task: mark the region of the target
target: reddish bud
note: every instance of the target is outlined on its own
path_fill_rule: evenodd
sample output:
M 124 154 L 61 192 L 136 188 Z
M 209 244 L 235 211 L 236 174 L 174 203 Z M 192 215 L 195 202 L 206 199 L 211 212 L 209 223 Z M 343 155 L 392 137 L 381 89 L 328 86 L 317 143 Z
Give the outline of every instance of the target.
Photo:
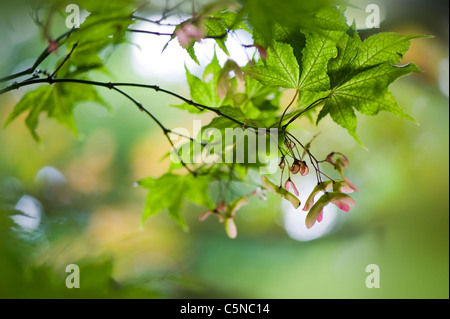
M 203 30 L 202 30 L 196 26 L 190 23 L 185 23 L 185 24 L 176 30 L 175 33 L 181 46 L 185 48 L 189 46 L 192 42 L 200 41 L 201 39 L 205 37 Z
M 52 53 L 55 52 L 58 48 L 58 42 L 57 42 L 53 40 L 49 40 L 48 50 L 47 48 L 48 53 Z
M 256 44 L 254 45 L 257 49 L 259 54 L 262 59 L 266 59 L 267 57 L 267 51 L 265 47 L 264 47 L 260 45 Z

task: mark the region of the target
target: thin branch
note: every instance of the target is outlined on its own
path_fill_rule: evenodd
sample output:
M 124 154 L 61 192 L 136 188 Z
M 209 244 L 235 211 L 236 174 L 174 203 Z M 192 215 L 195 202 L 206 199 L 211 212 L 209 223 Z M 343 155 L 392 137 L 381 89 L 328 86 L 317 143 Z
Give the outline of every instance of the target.
M 304 150 L 308 155 L 310 157 L 310 161 L 311 163 L 314 167 L 316 171 L 317 172 L 324 176 L 332 181 L 334 181 L 334 179 L 330 177 L 326 174 L 321 171 L 319 166 L 319 162 L 315 156 L 309 151 L 309 148 L 307 148 L 292 134 L 288 132 L 286 132 L 286 134 L 293 138 Z M 314 163 L 314 161 L 317 165 L 317 168 Z M 321 180 L 319 176 L 318 181 Z
M 164 32 L 151 31 L 147 30 L 135 29 L 127 29 L 128 32 L 141 33 L 159 36 L 174 36 L 174 33 Z M 225 33 L 218 35 L 207 35 L 203 38 L 206 39 L 222 39 L 226 37 L 228 33 L 228 31 L 225 32 Z
M 141 33 L 149 34 L 153 35 L 162 36 L 173 36 L 173 33 L 164 33 L 153 31 L 144 30 L 136 29 L 127 29 L 128 32 Z
M 25 75 L 32 74 L 37 68 L 51 53 L 49 50 L 50 49 L 50 45 L 49 44 L 46 48 L 40 55 L 36 60 L 33 65 L 33 66 L 25 70 L 2 78 L 0 78 L 0 83 L 8 81 Z M 54 41 L 58 43 L 58 48 L 61 44 L 60 41 L 65 38 L 69 36 L 75 29 L 72 29 L 58 37 L 58 38 Z
M 252 131 L 256 134 L 258 134 L 259 127 L 247 125 L 247 124 L 236 119 L 224 113 L 218 109 L 195 102 L 180 95 L 174 92 L 161 88 L 156 85 L 152 85 L 137 83 L 124 83 L 102 82 L 89 80 L 75 79 L 54 79 L 50 77 L 50 78 L 35 79 L 28 81 L 18 83 L 16 82 L 5 88 L 0 91 L 0 95 L 13 90 L 26 86 L 34 84 L 43 83 L 53 84 L 54 83 L 76 83 L 89 85 L 100 86 L 109 88 L 122 86 L 133 87 L 137 87 L 151 89 L 157 92 L 162 92 L 169 95 L 173 96 L 185 102 L 190 105 L 194 106 L 198 108 L 210 111 L 218 115 L 228 119 L 238 124 L 243 128 L 248 129 L 254 129 L 250 131 Z
M 331 93 L 328 96 L 321 98 L 315 101 L 303 110 L 301 111 L 293 117 L 284 125 L 283 124 L 282 130 L 285 131 L 288 126 L 300 116 L 307 111 L 318 105 L 323 101 L 330 97 Z
M 284 112 L 283 112 L 278 125 L 278 129 L 280 130 L 281 124 L 285 115 L 287 111 L 291 106 L 295 100 L 299 92 L 299 90 L 296 90 L 295 94 L 293 98 L 286 108 L 285 108 Z
M 61 63 L 50 76 L 52 78 L 54 78 L 56 74 L 62 67 L 67 61 L 71 56 L 76 47 L 77 47 L 78 43 L 77 41 L 72 47 L 71 51 L 69 52 Z
M 155 24 L 162 26 L 172 26 L 174 27 L 178 25 L 179 24 L 165 23 L 160 22 L 163 20 L 152 20 L 147 18 L 141 17 L 134 15 L 132 15 L 132 19 L 139 20 L 139 21 L 143 21 Z
M 127 98 L 135 104 L 139 109 L 139 110 L 144 112 L 158 125 L 176 153 L 181 163 L 189 172 L 195 176 L 198 174 L 190 168 L 188 166 L 182 159 L 178 152 L 178 150 L 175 146 L 173 142 L 170 138 L 168 134 L 170 133 L 174 133 L 174 132 L 164 126 L 154 115 L 139 102 L 135 99 L 125 92 L 115 87 L 110 88 L 118 92 Z

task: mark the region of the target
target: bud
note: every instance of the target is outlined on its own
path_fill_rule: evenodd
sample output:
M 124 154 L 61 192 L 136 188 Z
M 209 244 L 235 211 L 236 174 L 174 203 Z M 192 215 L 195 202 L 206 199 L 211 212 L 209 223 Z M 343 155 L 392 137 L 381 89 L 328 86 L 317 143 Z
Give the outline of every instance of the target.
M 49 40 L 49 43 L 47 51 L 48 53 L 52 53 L 56 51 L 57 51 L 57 50 L 59 46 L 58 42 L 53 40 Z
M 257 44 L 254 44 L 254 47 L 256 47 L 260 56 L 262 59 L 266 59 L 267 57 L 267 52 L 266 48 L 261 45 Z
M 202 30 L 196 26 L 191 23 L 186 23 L 176 28 L 175 34 L 177 37 L 179 42 L 182 47 L 186 48 L 193 42 L 199 41 L 206 36 Z

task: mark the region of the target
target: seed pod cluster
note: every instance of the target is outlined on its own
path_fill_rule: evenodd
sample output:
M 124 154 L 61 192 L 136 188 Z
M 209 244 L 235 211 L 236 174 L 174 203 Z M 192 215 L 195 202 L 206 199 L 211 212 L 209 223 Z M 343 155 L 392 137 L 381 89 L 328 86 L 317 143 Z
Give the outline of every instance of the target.
M 297 174 L 299 172 L 300 168 L 300 162 L 297 160 L 295 160 L 293 164 L 289 167 L 289 169 L 292 174 Z
M 300 164 L 300 168 L 299 173 L 302 175 L 300 176 L 305 176 L 309 173 L 309 169 L 305 161 L 301 161 Z
M 293 164 L 289 167 L 290 172 L 293 174 L 301 173 L 300 174 L 301 176 L 305 176 L 309 173 L 309 169 L 305 161 L 301 161 L 296 159 Z

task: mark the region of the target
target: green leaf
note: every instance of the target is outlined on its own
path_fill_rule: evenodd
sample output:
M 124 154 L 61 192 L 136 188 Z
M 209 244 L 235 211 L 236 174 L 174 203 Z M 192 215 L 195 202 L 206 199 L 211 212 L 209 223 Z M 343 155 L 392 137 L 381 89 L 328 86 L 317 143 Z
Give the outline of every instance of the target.
M 235 122 L 228 119 L 224 117 L 214 117 L 210 123 L 202 127 L 202 132 L 209 128 L 215 128 L 219 130 L 223 133 L 226 128 L 235 128 L 240 126 Z
M 208 193 L 209 189 L 209 184 L 212 180 L 212 177 L 207 175 L 202 175 L 195 177 L 191 175 L 187 175 L 184 180 L 185 181 L 186 197 L 192 202 L 199 205 L 205 206 L 210 209 L 214 209 L 214 205 Z
M 76 128 L 73 117 L 73 110 L 78 103 L 86 101 L 93 101 L 102 104 L 104 103 L 93 86 L 80 84 L 64 83 L 56 83 L 50 86 L 43 86 L 26 93 L 15 107 L 5 123 L 5 127 L 18 116 L 28 110 L 30 110 L 25 122 L 34 139 L 39 140 L 36 130 L 38 125 L 40 113 L 46 112 L 49 118 L 55 119 L 76 133 Z
M 360 143 L 356 131 L 357 120 L 354 110 L 367 115 L 376 115 L 380 111 L 386 111 L 415 121 L 400 109 L 388 87 L 395 79 L 413 72 L 420 72 L 419 68 L 412 63 L 404 66 L 398 66 L 392 65 L 399 62 L 408 49 L 412 39 L 420 37 L 414 35 L 404 36 L 393 33 L 382 33 L 372 36 L 361 43 L 351 28 L 338 43 L 338 56 L 330 61 L 328 65 L 328 73 L 330 78 L 331 88 L 330 98 L 326 100 L 325 105 L 318 117 L 318 121 L 329 113 L 335 122 L 343 127 Z
M 241 126 L 234 121 L 231 120 L 223 116 L 219 116 L 212 119 L 210 123 L 202 127 L 201 132 L 203 132 L 209 128 L 213 128 L 217 129 L 221 131 L 222 137 L 226 136 L 224 134 L 226 128 L 236 128 Z M 229 105 L 225 105 L 218 108 L 221 113 L 226 115 L 239 121 L 246 123 L 247 119 L 245 115 L 238 107 L 234 107 Z
M 181 213 L 184 198 L 187 198 L 194 203 L 208 207 L 209 209 L 213 209 L 214 205 L 208 195 L 208 185 L 211 180 L 211 176 L 202 176 L 194 177 L 191 175 L 184 176 L 167 173 L 158 178 L 148 177 L 139 181 L 138 185 L 149 190 L 146 201 L 141 223 L 143 224 L 148 218 L 157 214 L 166 208 L 168 209 L 169 216 L 179 224 L 185 230 L 189 229 Z
M 316 15 L 321 9 L 333 4 L 332 1 L 326 0 L 307 1 L 291 0 L 278 1 L 268 0 L 246 0 L 242 11 L 248 14 L 248 19 L 253 29 L 254 34 L 264 42 L 259 44 L 270 44 L 273 40 L 273 26 L 277 23 L 284 27 L 295 29 L 302 29 L 312 31 L 318 28 Z M 295 12 L 295 15 L 289 13 Z
M 224 23 L 221 19 L 213 17 L 209 18 L 204 21 L 204 25 L 207 38 L 208 37 L 215 37 L 216 42 L 223 51 L 229 56 L 229 54 L 228 50 L 225 45 L 225 42 L 227 38 L 227 29 Z
M 194 75 L 190 73 L 187 67 L 185 67 L 187 80 L 190 89 L 190 93 L 191 99 L 197 103 L 205 105 L 212 107 L 217 107 L 221 106 L 224 100 L 219 97 L 217 91 L 217 84 L 220 72 L 222 68 L 221 67 L 218 61 L 216 54 L 215 53 L 212 62 L 205 68 L 203 75 L 201 79 Z M 185 103 L 175 107 L 181 108 L 193 113 L 199 113 L 202 111 L 187 103 Z
M 326 6 L 317 11 L 315 15 L 315 24 L 318 28 L 322 30 L 335 31 L 346 31 L 348 27 L 346 19 L 343 10 L 341 10 L 331 6 Z
M 301 66 L 301 74 L 298 87 L 302 90 L 317 91 L 321 91 L 329 89 L 330 85 L 330 81 L 327 72 L 327 65 L 330 59 L 337 55 L 336 43 L 341 35 L 341 32 L 333 31 L 328 31 L 321 33 L 305 32 L 306 41 L 306 45 L 302 55 L 303 56 Z
M 199 65 L 200 65 L 200 63 L 195 53 L 194 46 L 195 43 L 193 43 L 187 47 L 186 50 L 191 58 L 195 62 Z
M 362 44 L 354 63 L 359 69 L 363 69 L 383 63 L 395 64 L 401 61 L 404 55 L 409 49 L 412 39 L 421 38 L 425 38 L 428 36 L 416 35 L 402 35 L 395 33 L 378 33 L 366 39 Z
M 260 60 L 256 66 L 245 68 L 246 73 L 258 80 L 264 85 L 273 87 L 294 88 L 298 88 L 300 72 L 296 57 L 293 52 L 293 48 L 288 44 L 274 41 L 272 45 L 267 50 L 267 59 L 263 62 Z
M 274 34 L 274 38 L 276 41 L 286 43 L 292 46 L 294 55 L 295 55 L 298 64 L 301 65 L 302 61 L 303 51 L 305 47 L 306 43 L 305 35 L 298 29 L 292 29 L 275 23 L 273 30 Z
M 177 208 L 176 206 L 172 206 L 174 201 L 174 196 L 176 196 L 177 189 L 182 181 L 182 175 L 166 174 L 158 178 L 149 177 L 139 181 L 138 185 L 149 190 L 146 201 L 143 215 L 141 221 L 143 223 L 150 217 L 158 213 L 167 207 L 172 207 L 172 216 L 178 215 L 174 212 Z M 182 198 L 178 198 L 176 202 L 180 202 Z M 175 190 L 175 193 L 172 191 Z
M 89 16 L 85 20 L 78 29 L 71 33 L 66 42 L 67 48 L 71 49 L 76 42 L 77 46 L 70 58 L 66 63 L 65 67 L 68 69 L 72 66 L 85 69 L 96 69 L 103 66 L 105 58 L 101 58 L 100 54 L 108 48 L 112 48 L 117 44 L 125 42 L 125 38 L 126 32 L 130 25 L 135 22 L 131 19 L 135 6 L 135 1 L 121 0 L 110 4 L 99 1 L 81 1 L 82 7 L 90 12 Z

